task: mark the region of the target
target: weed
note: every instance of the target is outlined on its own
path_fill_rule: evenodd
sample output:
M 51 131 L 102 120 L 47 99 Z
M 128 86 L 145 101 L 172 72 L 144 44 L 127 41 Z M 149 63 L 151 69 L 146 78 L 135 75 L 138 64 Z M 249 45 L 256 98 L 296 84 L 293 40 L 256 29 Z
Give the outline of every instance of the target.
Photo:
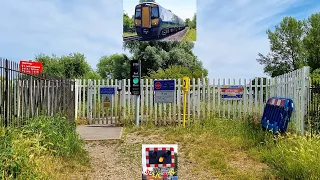
M 277 170 L 277 175 L 282 178 L 289 179 L 318 179 L 320 176 L 320 164 L 319 160 L 320 154 L 320 136 L 316 135 L 312 136 L 309 133 L 305 136 L 300 136 L 296 134 L 287 133 L 286 135 L 280 136 L 276 139 L 271 140 L 267 141 L 265 147 L 261 151 L 263 161 L 267 162 L 269 164 Z
M 183 40 L 186 41 L 196 41 L 196 29 L 190 29 L 186 32 L 188 33 L 184 36 Z
M 1 170 L 0 178 L 5 179 L 45 179 L 54 177 L 57 173 L 56 170 L 63 169 L 64 166 L 69 166 L 73 167 L 72 163 L 83 164 L 88 162 L 89 160 L 85 150 L 83 148 L 83 143 L 78 136 L 75 129 L 76 128 L 75 124 L 71 124 L 64 118 L 56 116 L 50 117 L 41 116 L 29 120 L 28 124 L 20 128 L 9 128 L 5 130 L 4 128 L 0 129 L 0 172 Z M 69 163 L 64 163 L 65 161 Z

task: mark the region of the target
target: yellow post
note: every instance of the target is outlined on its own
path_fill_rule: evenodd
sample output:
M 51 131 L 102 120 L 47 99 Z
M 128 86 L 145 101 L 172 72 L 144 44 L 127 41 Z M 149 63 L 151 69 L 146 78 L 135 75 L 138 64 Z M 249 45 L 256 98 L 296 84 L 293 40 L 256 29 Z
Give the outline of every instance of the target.
M 186 107 L 187 93 L 188 92 L 184 91 L 184 95 L 183 110 L 183 127 L 185 127 L 186 121 Z
M 182 88 L 184 92 L 184 96 L 183 111 L 183 127 L 185 127 L 186 121 L 186 105 L 187 97 L 187 93 L 189 90 L 189 77 L 185 76 L 184 78 L 183 76 L 183 88 Z

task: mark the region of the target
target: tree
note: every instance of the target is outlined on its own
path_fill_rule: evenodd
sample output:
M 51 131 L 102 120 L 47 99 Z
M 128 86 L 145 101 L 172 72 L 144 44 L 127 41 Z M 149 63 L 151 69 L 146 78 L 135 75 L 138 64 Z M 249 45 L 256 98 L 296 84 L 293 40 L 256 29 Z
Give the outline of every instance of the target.
M 261 57 L 256 60 L 262 65 L 264 65 L 264 72 L 268 74 L 273 77 L 289 72 L 302 67 L 306 63 L 305 56 L 305 52 L 304 47 L 302 42 L 304 33 L 304 21 L 299 21 L 292 17 L 285 17 L 279 26 L 275 26 L 275 31 L 267 30 L 268 37 L 270 41 L 271 47 L 271 51 L 266 57 L 259 52 L 259 57 Z
M 187 18 L 185 21 L 186 27 L 190 27 L 190 22 L 191 22 L 190 18 Z
M 97 65 L 97 71 L 99 75 L 103 78 L 107 78 L 105 77 L 109 74 L 111 74 L 113 79 L 124 79 L 129 77 L 130 69 L 130 59 L 124 54 L 114 54 L 110 56 L 105 56 L 101 57 L 98 64 Z
M 52 57 L 42 54 L 37 55 L 35 58 L 36 61 L 42 62 L 43 66 L 43 74 L 45 74 L 51 77 L 64 78 L 68 78 L 72 79 L 79 78 L 83 78 L 88 72 L 92 71 L 90 65 L 86 62 L 85 57 L 83 54 L 77 53 L 73 53 L 66 56 L 57 57 L 56 55 L 52 55 Z
M 84 54 L 77 53 L 73 53 L 66 56 L 62 56 L 60 59 L 60 63 L 62 64 L 64 72 L 64 77 L 67 78 L 83 78 L 88 72 L 92 71 L 92 70 L 89 64 L 86 62 Z
M 320 68 L 320 13 L 316 13 L 311 15 L 306 22 L 306 37 L 305 37 L 303 42 L 307 53 L 307 60 L 308 64 L 311 68 L 311 71 L 315 71 L 313 70 Z
M 131 32 L 133 31 L 134 23 L 134 18 L 130 18 L 127 13 L 124 13 L 123 16 L 123 32 Z
M 35 61 L 42 62 L 43 68 L 42 73 L 49 76 L 53 77 L 57 77 L 60 78 L 64 77 L 64 68 L 62 64 L 60 62 L 60 58 L 53 54 L 51 57 L 47 55 L 41 54 L 40 54 L 35 57 Z
M 87 72 L 84 76 L 85 79 L 98 80 L 102 79 L 102 77 L 98 74 L 100 73 L 96 73 L 98 72 L 92 70 L 92 71 Z
M 311 74 L 311 76 L 310 76 L 313 82 L 318 82 L 320 85 L 320 67 L 319 69 L 315 69 Z
M 196 12 L 193 17 L 192 22 L 191 28 L 196 29 L 197 22 L 196 21 Z
M 156 71 L 153 71 L 151 72 L 149 77 L 152 79 L 180 79 L 184 77 L 185 76 L 187 76 L 191 78 L 199 78 L 206 77 L 208 74 L 207 70 L 199 67 L 193 71 L 189 69 L 186 67 L 179 65 L 172 65 L 174 66 L 170 66 L 166 69 L 163 69 L 161 68 Z
M 142 76 L 148 76 L 151 72 L 156 71 L 161 68 L 163 70 L 168 68 L 169 66 L 178 65 L 185 67 L 192 70 L 200 67 L 202 68 L 202 64 L 193 53 L 192 49 L 194 45 L 192 42 L 180 41 L 153 41 L 145 42 L 129 41 L 125 41 L 124 44 L 124 50 L 128 49 L 133 55 L 133 59 L 141 60 L 142 65 L 141 69 L 142 73 Z

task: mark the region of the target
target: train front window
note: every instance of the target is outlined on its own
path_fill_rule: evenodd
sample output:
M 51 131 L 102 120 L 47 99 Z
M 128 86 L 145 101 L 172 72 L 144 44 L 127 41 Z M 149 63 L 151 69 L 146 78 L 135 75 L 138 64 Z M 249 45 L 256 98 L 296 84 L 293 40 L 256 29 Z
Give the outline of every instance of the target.
M 139 8 L 137 8 L 135 14 L 135 18 L 137 18 L 137 19 L 141 18 L 141 9 Z
M 151 17 L 154 18 L 159 18 L 159 12 L 158 7 L 152 7 L 151 10 Z

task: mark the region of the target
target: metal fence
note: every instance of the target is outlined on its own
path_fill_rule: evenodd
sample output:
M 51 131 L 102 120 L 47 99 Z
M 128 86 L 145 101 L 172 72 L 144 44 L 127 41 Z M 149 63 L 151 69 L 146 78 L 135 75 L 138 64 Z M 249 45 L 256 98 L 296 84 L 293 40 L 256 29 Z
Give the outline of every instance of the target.
M 49 115 L 51 116 L 59 113 L 65 116 L 70 120 L 74 120 L 75 97 L 74 88 L 75 83 L 73 80 L 65 79 L 59 79 L 46 76 L 42 74 L 37 76 L 23 73 L 19 71 L 20 69 L 19 64 L 15 62 L 0 58 L 0 110 L 0 125 L 5 127 L 10 126 L 20 126 L 26 124 L 30 118 L 40 115 Z
M 312 81 L 310 88 L 310 92 L 309 97 L 310 98 L 309 103 L 308 116 L 308 120 L 307 124 L 308 124 L 310 129 L 312 133 L 319 133 L 320 131 L 320 81 Z
M 191 79 L 190 86 L 190 90 L 187 97 L 187 122 L 189 122 L 214 117 L 236 119 L 247 119 L 248 117 L 259 122 L 264 109 L 265 104 L 268 98 L 275 97 L 290 98 L 294 100 L 295 107 L 291 120 L 292 129 L 304 134 L 307 111 L 309 82 L 308 78 L 309 74 L 309 67 L 305 67 L 286 74 L 272 78 L 262 78 L 246 79 L 242 78 L 236 79 Z M 134 120 L 135 98 L 130 92 L 130 79 L 123 79 L 121 85 L 121 90 L 114 93 L 112 102 L 109 102 L 99 93 L 100 87 L 108 86 L 119 88 L 118 80 L 94 80 L 78 79 L 76 83 L 75 95 L 76 99 L 76 110 L 75 112 L 76 118 L 88 120 L 90 124 L 115 124 Z M 176 87 L 174 103 L 155 103 L 154 98 L 155 94 L 153 86 L 153 80 L 149 79 L 141 79 L 141 83 L 140 118 L 141 122 L 144 123 L 151 120 L 158 124 L 181 123 L 183 115 L 183 102 L 182 79 L 176 79 Z M 221 99 L 221 88 L 225 85 L 241 85 L 244 89 L 244 95 L 242 99 L 233 101 Z

